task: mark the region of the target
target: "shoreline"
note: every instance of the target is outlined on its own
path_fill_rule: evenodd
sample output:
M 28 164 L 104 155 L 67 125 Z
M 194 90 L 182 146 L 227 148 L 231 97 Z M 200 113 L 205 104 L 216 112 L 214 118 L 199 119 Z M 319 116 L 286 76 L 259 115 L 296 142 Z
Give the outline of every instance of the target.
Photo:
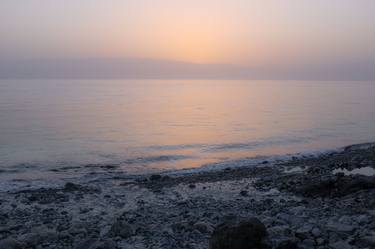
M 375 169 L 375 143 L 346 146 L 341 150 L 316 156 L 295 158 L 285 161 L 263 161 L 254 166 L 228 168 L 177 175 L 163 173 L 132 178 L 108 174 L 108 178 L 100 177 L 83 182 L 58 182 L 54 185 L 36 188 L 32 186 L 0 192 L 0 248 L 87 248 L 91 249 L 108 248 L 208 248 L 208 244 L 214 230 L 219 224 L 229 221 L 238 221 L 254 217 L 258 218 L 266 227 L 268 235 L 263 242 L 264 248 L 277 248 L 288 241 L 299 248 L 331 248 L 335 249 L 358 248 L 375 248 L 375 175 L 370 174 Z M 371 172 L 367 175 L 349 174 L 353 170 L 364 169 Z M 14 247 L 1 247 L 9 242 Z M 337 169 L 347 170 L 342 172 Z

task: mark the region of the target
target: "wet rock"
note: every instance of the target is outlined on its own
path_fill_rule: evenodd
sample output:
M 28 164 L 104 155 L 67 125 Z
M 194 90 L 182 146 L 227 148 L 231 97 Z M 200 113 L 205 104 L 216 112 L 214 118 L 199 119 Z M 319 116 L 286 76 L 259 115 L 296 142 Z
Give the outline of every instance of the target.
M 259 248 L 263 239 L 267 236 L 266 228 L 260 220 L 256 218 L 251 218 L 251 219 L 237 223 L 229 222 L 224 223 L 216 227 L 210 239 L 209 244 L 209 249 L 246 249 Z
M 149 179 L 151 180 L 149 181 L 157 181 L 162 179 L 162 176 L 159 174 L 153 174 L 155 175 L 151 175 Z
M 0 240 L 0 249 L 21 249 L 23 248 L 23 244 L 17 240 L 11 238 L 7 238 L 7 239 Z
M 64 190 L 68 192 L 72 192 L 80 190 L 81 185 L 80 187 L 79 185 L 69 182 L 67 182 L 64 187 Z
M 132 236 L 134 232 L 132 227 L 129 223 L 124 220 L 118 219 L 111 227 L 109 233 L 110 236 L 115 237 L 117 236 L 123 238 L 128 238 Z
M 194 184 L 189 184 L 188 188 L 189 187 L 191 189 L 192 189 L 196 188 L 196 185 Z

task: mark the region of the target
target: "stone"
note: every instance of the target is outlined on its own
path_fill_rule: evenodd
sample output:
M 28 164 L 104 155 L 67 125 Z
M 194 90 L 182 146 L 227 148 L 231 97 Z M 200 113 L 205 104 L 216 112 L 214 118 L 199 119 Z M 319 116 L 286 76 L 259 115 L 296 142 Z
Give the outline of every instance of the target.
M 352 224 L 352 220 L 349 216 L 345 215 L 341 217 L 339 217 L 341 218 L 337 221 L 343 224 L 350 225 Z
M 347 242 L 343 241 L 337 241 L 339 242 L 331 243 L 329 244 L 330 248 L 335 249 L 352 249 L 352 248 Z
M 356 220 L 359 225 L 360 223 L 360 225 L 369 223 L 370 220 L 368 216 L 366 215 L 362 215 L 358 216 Z
M 70 182 L 67 182 L 65 185 L 64 190 L 68 192 L 78 191 L 80 188 L 80 186 Z
M 7 239 L 0 240 L 0 249 L 22 249 L 23 247 L 22 243 L 17 240 L 11 238 L 7 238 Z
M 198 230 L 200 232 L 204 234 L 207 233 L 211 233 L 213 230 L 212 225 L 208 223 L 202 222 L 198 222 L 194 224 L 194 228 Z
M 153 174 L 155 175 L 151 175 L 149 179 L 152 181 L 155 181 L 163 179 L 161 178 L 163 177 L 159 174 Z
M 310 237 L 310 232 L 311 232 L 313 228 L 312 225 L 307 224 L 302 227 L 298 228 L 295 233 L 296 237 L 300 238 L 301 239 L 305 239 Z
M 134 232 L 132 227 L 129 223 L 124 220 L 118 219 L 111 227 L 109 233 L 110 236 L 115 237 L 117 236 L 123 238 L 128 238 L 132 236 Z
M 194 184 L 189 184 L 188 188 L 189 187 L 191 189 L 192 189 L 196 188 L 196 185 Z
M 371 235 L 364 236 L 358 239 L 355 244 L 358 246 L 362 248 L 371 248 L 371 249 L 375 248 L 375 232 Z
M 288 225 L 281 225 L 279 226 L 275 226 L 268 228 L 268 234 L 273 237 L 276 236 L 285 236 L 287 237 L 292 236 L 292 231 Z
M 100 241 L 96 241 L 88 248 L 91 249 L 113 249 L 117 248 L 117 244 L 112 240 L 101 240 L 103 241 L 98 240 Z
M 247 220 L 236 223 L 232 222 L 227 222 L 223 223 L 216 227 L 209 241 L 209 249 L 249 249 L 258 248 L 261 244 L 263 240 L 267 235 L 266 227 L 264 225 L 258 218 L 252 218 Z
M 287 241 L 283 241 L 276 246 L 276 249 L 297 249 L 297 243 L 295 241 L 291 240 L 285 240 Z
M 302 186 L 297 189 L 296 188 L 296 192 L 304 196 L 309 197 L 340 197 L 357 192 L 357 191 L 375 188 L 375 177 L 369 176 L 353 175 L 355 176 L 340 176 L 342 177 L 333 176 L 330 178 L 319 181 L 313 180 L 307 182 Z
M 319 228 L 315 227 L 316 228 L 313 228 L 311 232 L 314 237 L 320 237 L 321 236 L 321 232 Z
M 339 223 L 334 222 L 330 221 L 331 222 L 328 222 L 326 226 L 327 230 L 332 231 L 334 231 L 346 233 L 351 233 L 355 228 L 353 226 Z
M 315 241 L 312 239 L 306 239 L 302 241 L 302 244 L 309 248 L 314 248 L 315 246 Z

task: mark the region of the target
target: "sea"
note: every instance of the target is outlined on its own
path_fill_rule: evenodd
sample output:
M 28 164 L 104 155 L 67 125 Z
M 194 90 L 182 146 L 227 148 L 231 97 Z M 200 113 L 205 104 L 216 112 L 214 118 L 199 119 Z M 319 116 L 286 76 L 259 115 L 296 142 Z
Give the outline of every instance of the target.
M 247 166 L 264 161 L 281 160 L 289 157 L 310 155 L 339 149 L 347 145 L 375 141 L 375 82 L 307 81 L 195 80 L 0 80 L 0 177 L 27 178 L 36 178 L 97 173 L 111 169 L 124 174 L 135 175 L 165 172 L 186 172 L 217 169 L 227 167 Z

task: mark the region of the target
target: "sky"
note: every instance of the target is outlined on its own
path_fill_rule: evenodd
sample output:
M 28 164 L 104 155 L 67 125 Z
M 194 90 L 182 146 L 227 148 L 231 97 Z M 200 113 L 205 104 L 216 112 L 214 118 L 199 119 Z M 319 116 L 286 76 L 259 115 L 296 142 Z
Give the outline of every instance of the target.
M 292 65 L 307 64 L 323 65 L 329 63 L 362 63 L 375 60 L 375 1 L 371 0 L 26 0 L 0 0 L 0 55 L 2 59 L 40 59 L 47 58 L 57 60 L 71 58 L 91 59 L 96 58 L 137 58 L 209 64 L 226 64 L 250 66 Z

